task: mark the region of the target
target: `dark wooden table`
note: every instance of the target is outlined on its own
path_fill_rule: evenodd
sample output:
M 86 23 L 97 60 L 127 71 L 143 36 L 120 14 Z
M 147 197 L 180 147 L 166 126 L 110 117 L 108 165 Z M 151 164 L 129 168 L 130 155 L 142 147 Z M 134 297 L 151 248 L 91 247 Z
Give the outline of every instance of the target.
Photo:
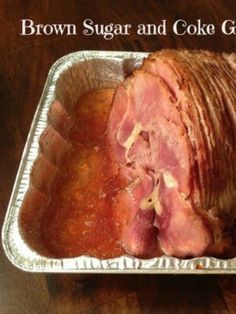
M 0 128 L 0 225 L 2 225 L 10 195 L 26 138 L 49 68 L 56 59 L 70 52 L 88 49 L 103 50 L 153 51 L 162 48 L 179 47 L 208 49 L 216 51 L 236 51 L 236 36 L 224 36 L 218 29 L 224 19 L 236 19 L 236 2 L 219 0 L 189 1 L 159 1 L 155 0 L 139 1 L 107 1 L 29 1 L 25 0 L 17 1 L 1 0 L 0 5 Z M 0 245 L 0 313 L 30 313 L 195 313 L 236 313 L 236 276 L 231 276 L 124 275 L 45 275 L 25 273 L 12 266 L 5 256 Z M 116 37 L 108 42 L 100 36 L 85 37 L 81 33 L 76 36 L 20 36 L 21 26 L 20 19 L 30 18 L 36 23 L 75 23 L 81 31 L 83 19 L 90 18 L 97 23 L 131 23 L 134 27 L 140 23 L 156 23 L 164 18 L 171 24 L 174 20 L 182 18 L 192 22 L 200 17 L 204 23 L 215 23 L 218 31 L 215 36 L 187 36 L 179 37 L 170 32 L 168 36 L 138 36 L 134 31 L 127 37 Z

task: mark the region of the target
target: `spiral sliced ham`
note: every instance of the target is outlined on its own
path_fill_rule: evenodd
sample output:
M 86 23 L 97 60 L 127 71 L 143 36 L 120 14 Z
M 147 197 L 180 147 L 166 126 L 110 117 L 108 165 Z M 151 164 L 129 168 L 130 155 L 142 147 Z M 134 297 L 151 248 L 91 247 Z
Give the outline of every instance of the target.
M 172 50 L 163 50 L 150 55 L 143 63 L 140 69 L 136 70 L 117 87 L 108 122 L 107 134 L 110 147 L 110 155 L 119 165 L 119 174 L 126 186 L 116 197 L 115 211 L 125 216 L 120 239 L 127 252 L 133 255 L 143 257 L 153 256 L 158 246 L 165 254 L 179 257 L 198 256 L 205 254 L 219 255 L 223 253 L 232 245 L 233 231 L 236 215 L 236 88 L 235 55 L 219 54 L 202 51 Z

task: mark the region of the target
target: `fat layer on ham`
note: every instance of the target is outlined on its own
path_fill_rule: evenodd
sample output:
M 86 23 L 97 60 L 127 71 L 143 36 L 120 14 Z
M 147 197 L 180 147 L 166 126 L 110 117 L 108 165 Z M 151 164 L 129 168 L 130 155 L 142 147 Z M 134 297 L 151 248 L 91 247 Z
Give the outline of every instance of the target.
M 198 256 L 205 254 L 223 254 L 232 244 L 232 231 L 236 215 L 236 85 L 235 60 L 232 55 L 218 54 L 202 51 L 172 50 L 163 50 L 150 55 L 143 63 L 140 69 L 136 70 L 117 87 L 108 121 L 107 132 L 111 158 L 117 163 L 120 177 L 125 184 L 125 188 L 118 192 L 114 202 L 114 214 L 122 223 L 120 241 L 129 254 L 141 257 L 153 256 L 159 247 L 165 254 L 179 257 Z

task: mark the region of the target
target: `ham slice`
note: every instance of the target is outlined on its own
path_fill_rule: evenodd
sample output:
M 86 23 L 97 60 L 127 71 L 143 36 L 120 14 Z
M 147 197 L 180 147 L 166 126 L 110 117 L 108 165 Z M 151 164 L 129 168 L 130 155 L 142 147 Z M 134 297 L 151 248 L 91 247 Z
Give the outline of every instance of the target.
M 222 254 L 232 245 L 232 227 L 236 217 L 236 161 L 235 157 L 236 149 L 236 79 L 234 57 L 224 54 L 216 54 L 203 51 L 171 50 L 163 50 L 150 55 L 143 63 L 140 69 L 136 70 L 117 87 L 107 125 L 107 137 L 110 147 L 110 156 L 117 163 L 120 177 L 125 183 L 125 188 L 117 194 L 114 208 L 123 225 L 121 229 L 120 240 L 129 254 L 142 257 L 155 256 L 156 250 L 160 247 L 163 253 L 179 257 L 198 256 L 205 254 Z

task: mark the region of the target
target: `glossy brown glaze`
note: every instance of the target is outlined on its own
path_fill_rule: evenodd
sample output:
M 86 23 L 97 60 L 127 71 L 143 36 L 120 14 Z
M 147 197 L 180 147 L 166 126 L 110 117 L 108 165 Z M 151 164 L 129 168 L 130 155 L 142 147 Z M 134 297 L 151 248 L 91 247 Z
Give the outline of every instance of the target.
M 113 199 L 121 187 L 121 183 L 114 170 L 116 166 L 109 158 L 106 137 L 106 125 L 114 91 L 113 89 L 93 91 L 82 96 L 74 107 L 74 116 L 70 118 L 70 126 L 66 131 L 64 127 L 60 128 L 61 136 L 50 124 L 41 137 L 41 156 L 34 165 L 31 177 L 31 187 L 22 206 L 20 218 L 21 228 L 23 235 L 32 247 L 44 254 L 57 257 L 68 257 L 84 255 L 101 258 L 109 258 L 119 256 L 124 253 L 119 241 L 120 227 L 120 222 L 113 213 Z M 58 121 L 57 115 L 60 111 L 51 116 L 53 121 Z M 60 163 L 56 157 L 60 155 Z M 64 146 L 70 147 L 64 151 Z M 39 192 L 37 196 L 36 188 Z

